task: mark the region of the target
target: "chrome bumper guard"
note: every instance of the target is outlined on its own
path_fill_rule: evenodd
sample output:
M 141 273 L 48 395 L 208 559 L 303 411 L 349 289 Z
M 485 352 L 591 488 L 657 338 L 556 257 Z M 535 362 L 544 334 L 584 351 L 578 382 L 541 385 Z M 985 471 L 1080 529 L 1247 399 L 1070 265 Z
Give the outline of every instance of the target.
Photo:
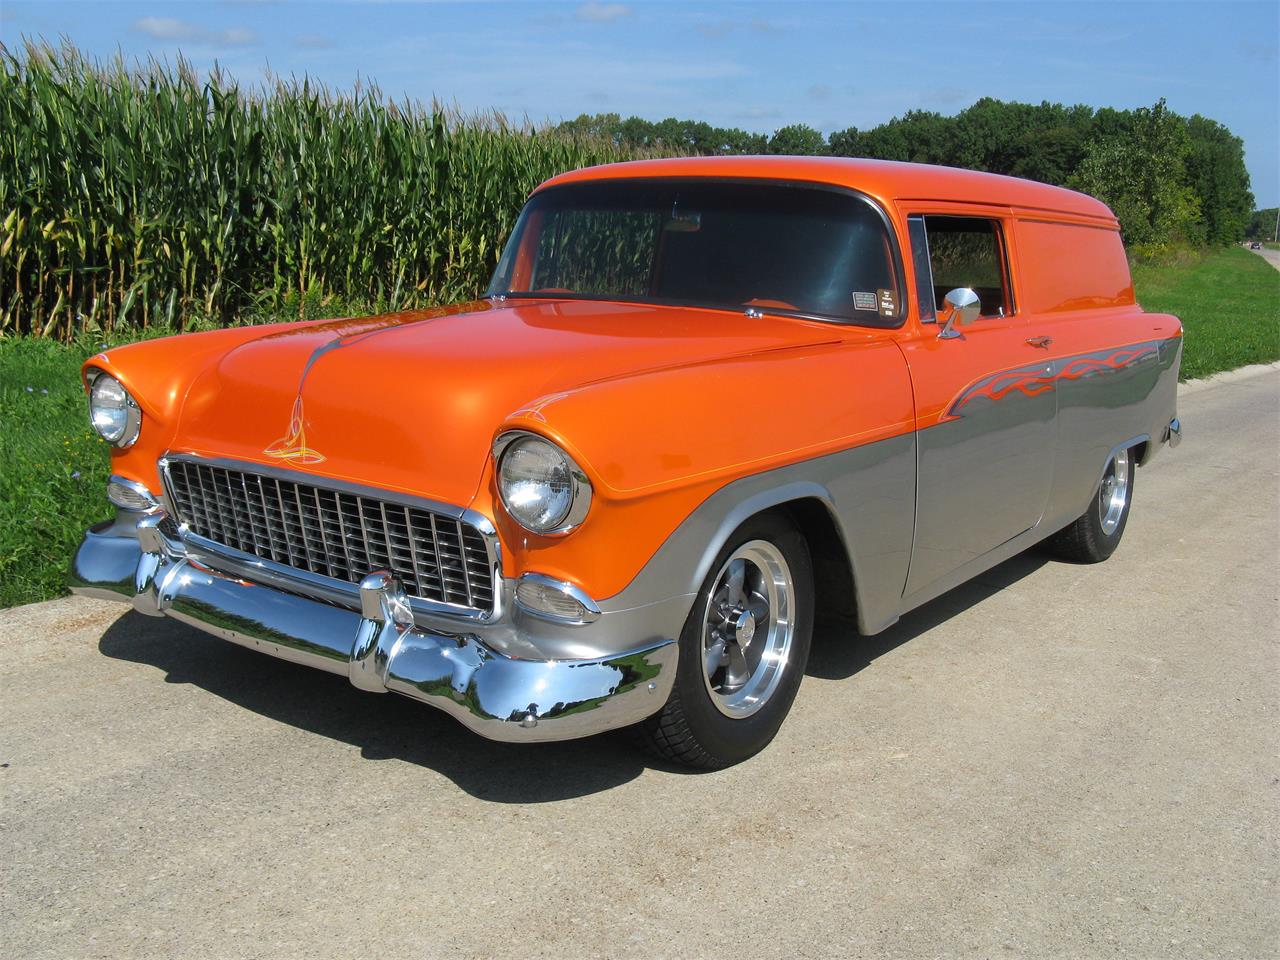
M 180 554 L 159 530 L 163 513 L 142 515 L 134 525 L 126 515 L 88 531 L 73 560 L 68 583 L 73 593 L 103 599 L 125 600 L 141 613 L 172 618 L 229 641 L 287 660 L 348 677 L 352 685 L 369 692 L 394 691 L 445 711 L 473 731 L 493 740 L 523 742 L 574 739 L 641 721 L 663 707 L 674 681 L 677 647 L 672 640 L 595 660 L 525 660 L 504 656 L 461 628 L 457 635 L 416 626 L 406 595 L 395 577 L 385 572 L 370 573 L 359 586 L 362 609 L 358 612 L 228 576 Z

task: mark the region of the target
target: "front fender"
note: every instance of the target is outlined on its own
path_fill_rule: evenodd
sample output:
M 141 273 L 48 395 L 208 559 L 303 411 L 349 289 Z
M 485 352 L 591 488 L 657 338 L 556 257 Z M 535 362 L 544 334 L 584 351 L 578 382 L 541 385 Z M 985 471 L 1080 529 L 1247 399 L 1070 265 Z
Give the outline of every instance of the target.
M 908 570 L 915 515 L 915 432 L 909 433 L 738 479 L 709 497 L 667 537 L 650 560 L 624 590 L 600 606 L 607 610 L 627 609 L 651 602 L 654 598 L 680 595 L 686 598 L 680 622 L 662 624 L 668 636 L 678 636 L 692 599 L 709 573 L 714 560 L 736 529 L 754 514 L 807 499 L 819 502 L 827 511 L 838 538 L 847 551 L 852 570 L 859 630 L 868 634 L 879 632 L 898 618 Z
M 860 494 L 842 477 L 822 474 L 821 463 L 835 463 L 854 470 L 860 451 L 889 441 L 896 452 L 914 428 L 913 394 L 905 361 L 893 341 L 867 338 L 781 350 L 614 379 L 548 397 L 517 412 L 502 428 L 539 432 L 561 445 L 585 469 L 595 489 L 591 511 L 579 530 L 559 539 L 532 536 L 492 508 L 504 545 L 509 576 L 532 570 L 577 583 L 599 601 L 629 591 L 641 572 L 661 563 L 656 554 L 678 534 L 716 552 L 726 533 L 752 513 L 791 499 L 818 498 L 847 526 L 845 514 Z M 671 586 L 681 594 L 696 590 L 711 560 L 700 553 L 696 559 L 681 553 Z M 711 527 L 694 517 L 713 498 L 717 498 Z M 498 503 L 492 477 L 488 478 L 486 511 Z M 661 588 L 642 589 L 646 603 L 662 596 Z

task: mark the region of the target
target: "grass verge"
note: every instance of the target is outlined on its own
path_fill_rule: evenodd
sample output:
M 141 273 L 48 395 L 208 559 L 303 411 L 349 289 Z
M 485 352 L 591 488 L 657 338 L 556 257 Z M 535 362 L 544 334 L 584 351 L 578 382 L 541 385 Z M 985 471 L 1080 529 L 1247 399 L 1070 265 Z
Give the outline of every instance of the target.
M 1181 370 L 1182 379 L 1200 378 L 1245 365 L 1280 360 L 1280 272 L 1256 254 L 1235 246 L 1172 262 L 1135 264 L 1133 277 L 1139 301 L 1147 311 L 1176 314 L 1183 322 L 1185 339 Z
M 110 515 L 104 492 L 109 471 L 106 447 L 89 429 L 84 395 L 79 383 L 78 366 L 95 351 L 95 345 L 68 346 L 51 340 L 0 338 L 0 607 L 47 599 L 65 592 L 63 581 L 67 564 L 84 528 Z
M 77 367 L 101 347 L 97 341 L 84 341 L 73 346 L 30 338 L 0 338 L 0 608 L 60 596 L 67 563 L 85 528 L 110 514 L 103 490 L 109 473 L 106 447 L 90 432 Z M 1173 262 L 1138 264 L 1133 271 L 1139 299 L 1147 310 L 1173 313 L 1182 318 L 1187 334 L 1182 369 L 1184 378 L 1205 376 L 1221 370 L 1280 359 L 1280 272 L 1250 251 L 1231 248 Z

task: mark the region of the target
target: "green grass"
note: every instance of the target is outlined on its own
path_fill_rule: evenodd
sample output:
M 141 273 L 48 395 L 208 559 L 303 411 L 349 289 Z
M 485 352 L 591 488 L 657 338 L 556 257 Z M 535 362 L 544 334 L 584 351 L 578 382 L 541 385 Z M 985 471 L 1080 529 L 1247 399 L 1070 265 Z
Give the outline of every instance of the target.
M 46 599 L 64 593 L 63 581 L 67 563 L 84 529 L 111 513 L 103 493 L 109 470 L 106 447 L 89 429 L 84 396 L 78 380 L 77 366 L 95 351 L 93 343 L 70 347 L 51 340 L 27 339 L 0 339 L 0 607 Z
M 1183 321 L 1185 338 L 1181 372 L 1183 379 L 1201 378 L 1217 372 L 1251 364 L 1270 362 L 1280 359 L 1280 272 L 1256 254 L 1235 246 L 1206 254 L 1188 256 L 1162 263 L 1136 264 L 1132 271 L 1138 299 L 1147 311 L 1173 313 Z
M 83 339 L 70 347 L 46 338 L 0 337 L 0 608 L 60 596 L 66 567 L 84 529 L 111 513 L 103 492 L 109 470 L 106 446 L 90 433 L 78 373 L 80 363 L 99 349 L 99 341 Z M 1217 371 L 1280 358 L 1280 273 L 1253 253 L 1233 248 L 1159 264 L 1140 264 L 1133 269 L 1139 298 L 1147 310 L 1176 313 L 1184 322 L 1186 339 L 1182 368 L 1184 377 L 1201 377 Z M 332 315 L 348 304 L 327 303 L 305 311 L 308 315 Z

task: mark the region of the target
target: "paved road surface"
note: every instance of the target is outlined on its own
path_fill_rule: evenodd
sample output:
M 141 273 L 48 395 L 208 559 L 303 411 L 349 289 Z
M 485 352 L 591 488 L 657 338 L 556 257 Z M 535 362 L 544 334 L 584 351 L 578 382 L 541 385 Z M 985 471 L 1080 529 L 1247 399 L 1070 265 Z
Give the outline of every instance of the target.
M 1253 252 L 1260 255 L 1278 269 L 1280 269 L 1280 250 L 1269 249 L 1264 247 L 1258 250 L 1254 250 Z
M 616 738 L 525 748 L 489 744 L 409 700 L 358 693 L 343 682 L 98 602 L 67 600 L 0 612 L 0 957 L 750 956 L 1269 957 L 1279 956 L 1280 712 L 1277 599 L 1280 373 L 1189 393 L 1180 406 L 1188 440 L 1138 474 L 1136 508 L 1119 553 L 1101 567 L 1068 566 L 1025 555 L 916 613 L 882 637 L 859 640 L 840 627 L 824 629 L 794 712 L 773 747 L 756 760 L 725 772 L 696 776 L 650 766 Z

